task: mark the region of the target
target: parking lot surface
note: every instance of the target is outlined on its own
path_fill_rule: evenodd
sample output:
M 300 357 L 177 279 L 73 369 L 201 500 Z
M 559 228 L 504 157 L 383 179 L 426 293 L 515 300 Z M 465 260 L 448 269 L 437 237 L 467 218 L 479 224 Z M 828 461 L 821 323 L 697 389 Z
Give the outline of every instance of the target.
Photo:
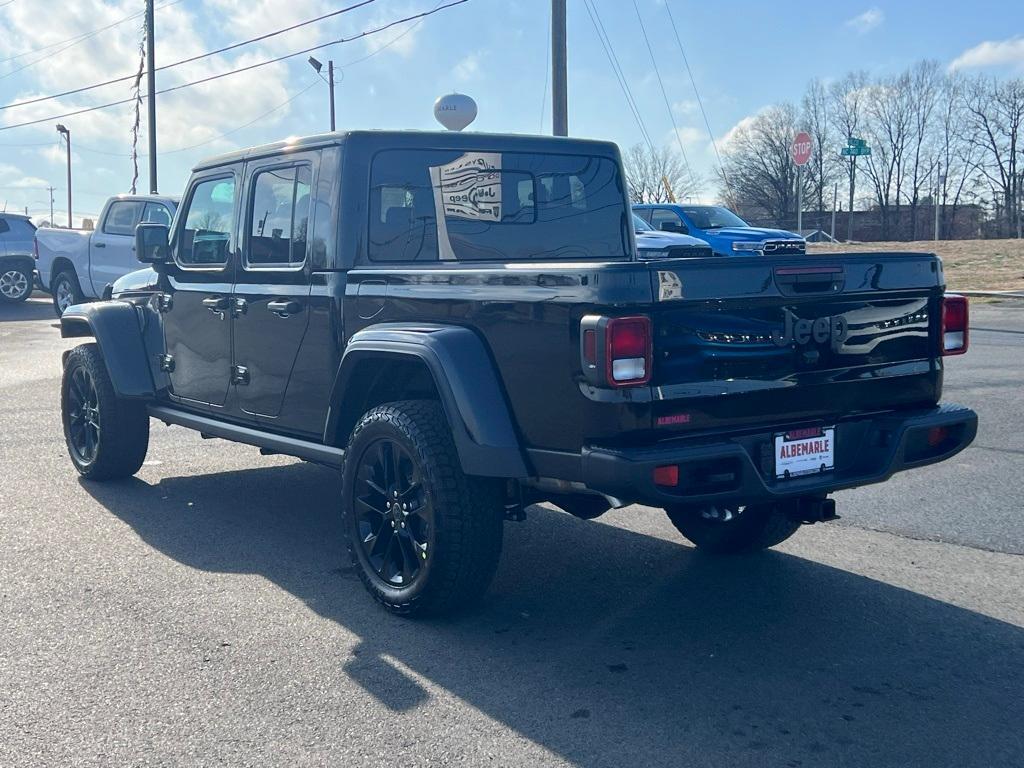
M 976 445 L 947 463 L 837 496 L 841 522 L 808 527 L 772 553 L 726 560 L 701 556 L 682 540 L 659 510 L 631 506 L 588 523 L 544 507 L 532 507 L 527 523 L 508 524 L 500 572 L 482 607 L 455 620 L 410 622 L 376 608 L 346 565 L 337 513 L 338 479 L 332 471 L 155 423 L 147 462 L 136 479 L 104 485 L 79 481 L 65 453 L 59 418 L 60 352 L 75 342 L 61 340 L 47 301 L 0 309 L 0 766 L 115 765 L 435 765 L 1024 766 L 1024 522 L 1020 503 L 1024 466 L 1020 386 L 1024 371 L 1024 305 L 973 307 L 972 351 L 948 363 L 946 399 L 974 406 L 982 421 Z

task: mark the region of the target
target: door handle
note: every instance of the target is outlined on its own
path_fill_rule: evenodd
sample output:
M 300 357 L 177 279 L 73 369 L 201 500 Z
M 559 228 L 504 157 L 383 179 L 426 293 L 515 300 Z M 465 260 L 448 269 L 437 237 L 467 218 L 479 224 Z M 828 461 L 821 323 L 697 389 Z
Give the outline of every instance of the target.
M 96 248 L 105 248 L 106 244 L 103 242 L 97 242 L 92 245 Z
M 267 309 L 279 317 L 286 318 L 301 311 L 303 307 L 298 301 L 280 299 L 267 302 Z
M 202 299 L 202 305 L 210 310 L 212 313 L 217 314 L 223 319 L 224 313 L 228 308 L 230 303 L 230 298 L 225 296 L 213 296 Z

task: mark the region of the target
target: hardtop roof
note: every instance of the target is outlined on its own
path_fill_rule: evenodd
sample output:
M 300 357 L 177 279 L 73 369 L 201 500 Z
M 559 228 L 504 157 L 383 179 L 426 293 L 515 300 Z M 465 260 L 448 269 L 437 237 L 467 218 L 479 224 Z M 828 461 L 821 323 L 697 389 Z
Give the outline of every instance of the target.
M 193 172 L 256 158 L 284 154 L 328 146 L 355 143 L 366 149 L 407 148 L 459 149 L 489 151 L 529 151 L 587 153 L 618 157 L 618 147 L 612 142 L 599 140 L 519 134 L 503 134 L 468 132 L 405 130 L 361 130 L 318 134 L 302 137 L 293 137 L 280 141 L 238 150 L 204 159 L 194 167 Z

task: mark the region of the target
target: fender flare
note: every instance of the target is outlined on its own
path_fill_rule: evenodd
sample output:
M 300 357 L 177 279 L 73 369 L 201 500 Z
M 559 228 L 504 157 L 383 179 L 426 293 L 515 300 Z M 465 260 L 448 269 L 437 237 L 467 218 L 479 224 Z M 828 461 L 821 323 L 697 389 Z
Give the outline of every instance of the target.
M 94 337 L 99 346 L 115 391 L 119 397 L 150 399 L 155 396 L 155 388 L 144 342 L 138 309 L 128 302 L 111 301 L 99 303 L 79 304 L 68 308 L 60 319 L 62 338 Z
M 472 330 L 463 327 L 431 324 L 381 323 L 355 333 L 346 346 L 334 384 L 325 433 L 325 442 L 344 440 L 352 425 L 350 416 L 346 416 L 345 395 L 360 363 L 366 359 L 401 356 L 414 358 L 424 364 L 432 377 L 450 426 L 463 471 L 470 475 L 507 478 L 523 478 L 530 475 L 502 385 L 485 344 Z

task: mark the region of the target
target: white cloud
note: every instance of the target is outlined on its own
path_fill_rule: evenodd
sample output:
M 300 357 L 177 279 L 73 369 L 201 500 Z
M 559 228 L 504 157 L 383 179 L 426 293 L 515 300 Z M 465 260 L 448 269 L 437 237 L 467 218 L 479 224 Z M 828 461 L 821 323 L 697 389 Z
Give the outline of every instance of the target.
M 697 101 L 693 99 L 685 99 L 683 100 L 672 104 L 672 108 L 675 113 L 682 115 L 689 115 L 694 114 L 698 111 L 699 105 Z
M 423 26 L 419 19 L 364 37 L 364 44 L 368 53 L 373 54 L 385 49 L 404 58 L 410 57 L 416 50 L 419 35 Z M 399 18 L 404 18 L 424 10 L 408 4 L 397 4 L 393 2 L 388 4 L 388 9 L 371 17 L 361 28 L 367 30 L 383 26 Z
M 949 66 L 950 70 L 969 68 L 979 68 L 1010 65 L 1016 65 L 1024 69 L 1024 37 L 1017 36 L 1005 40 L 993 41 L 985 41 L 961 53 Z
M 762 108 L 755 113 L 742 118 L 721 136 L 717 138 L 717 144 L 721 151 L 726 151 L 731 143 L 738 135 L 747 130 L 753 125 L 758 116 L 766 108 Z
M 881 25 L 885 19 L 885 15 L 883 11 L 876 6 L 869 9 L 858 15 L 847 20 L 844 24 L 859 34 L 864 34 Z
M 705 136 L 704 131 L 692 126 L 681 126 L 677 131 L 679 139 L 684 146 L 691 147 L 699 145 Z M 672 137 L 671 132 L 668 136 Z
M 480 61 L 481 57 L 480 52 L 475 52 L 466 56 L 457 63 L 452 71 L 453 76 L 458 80 L 464 82 L 478 78 L 481 73 Z

